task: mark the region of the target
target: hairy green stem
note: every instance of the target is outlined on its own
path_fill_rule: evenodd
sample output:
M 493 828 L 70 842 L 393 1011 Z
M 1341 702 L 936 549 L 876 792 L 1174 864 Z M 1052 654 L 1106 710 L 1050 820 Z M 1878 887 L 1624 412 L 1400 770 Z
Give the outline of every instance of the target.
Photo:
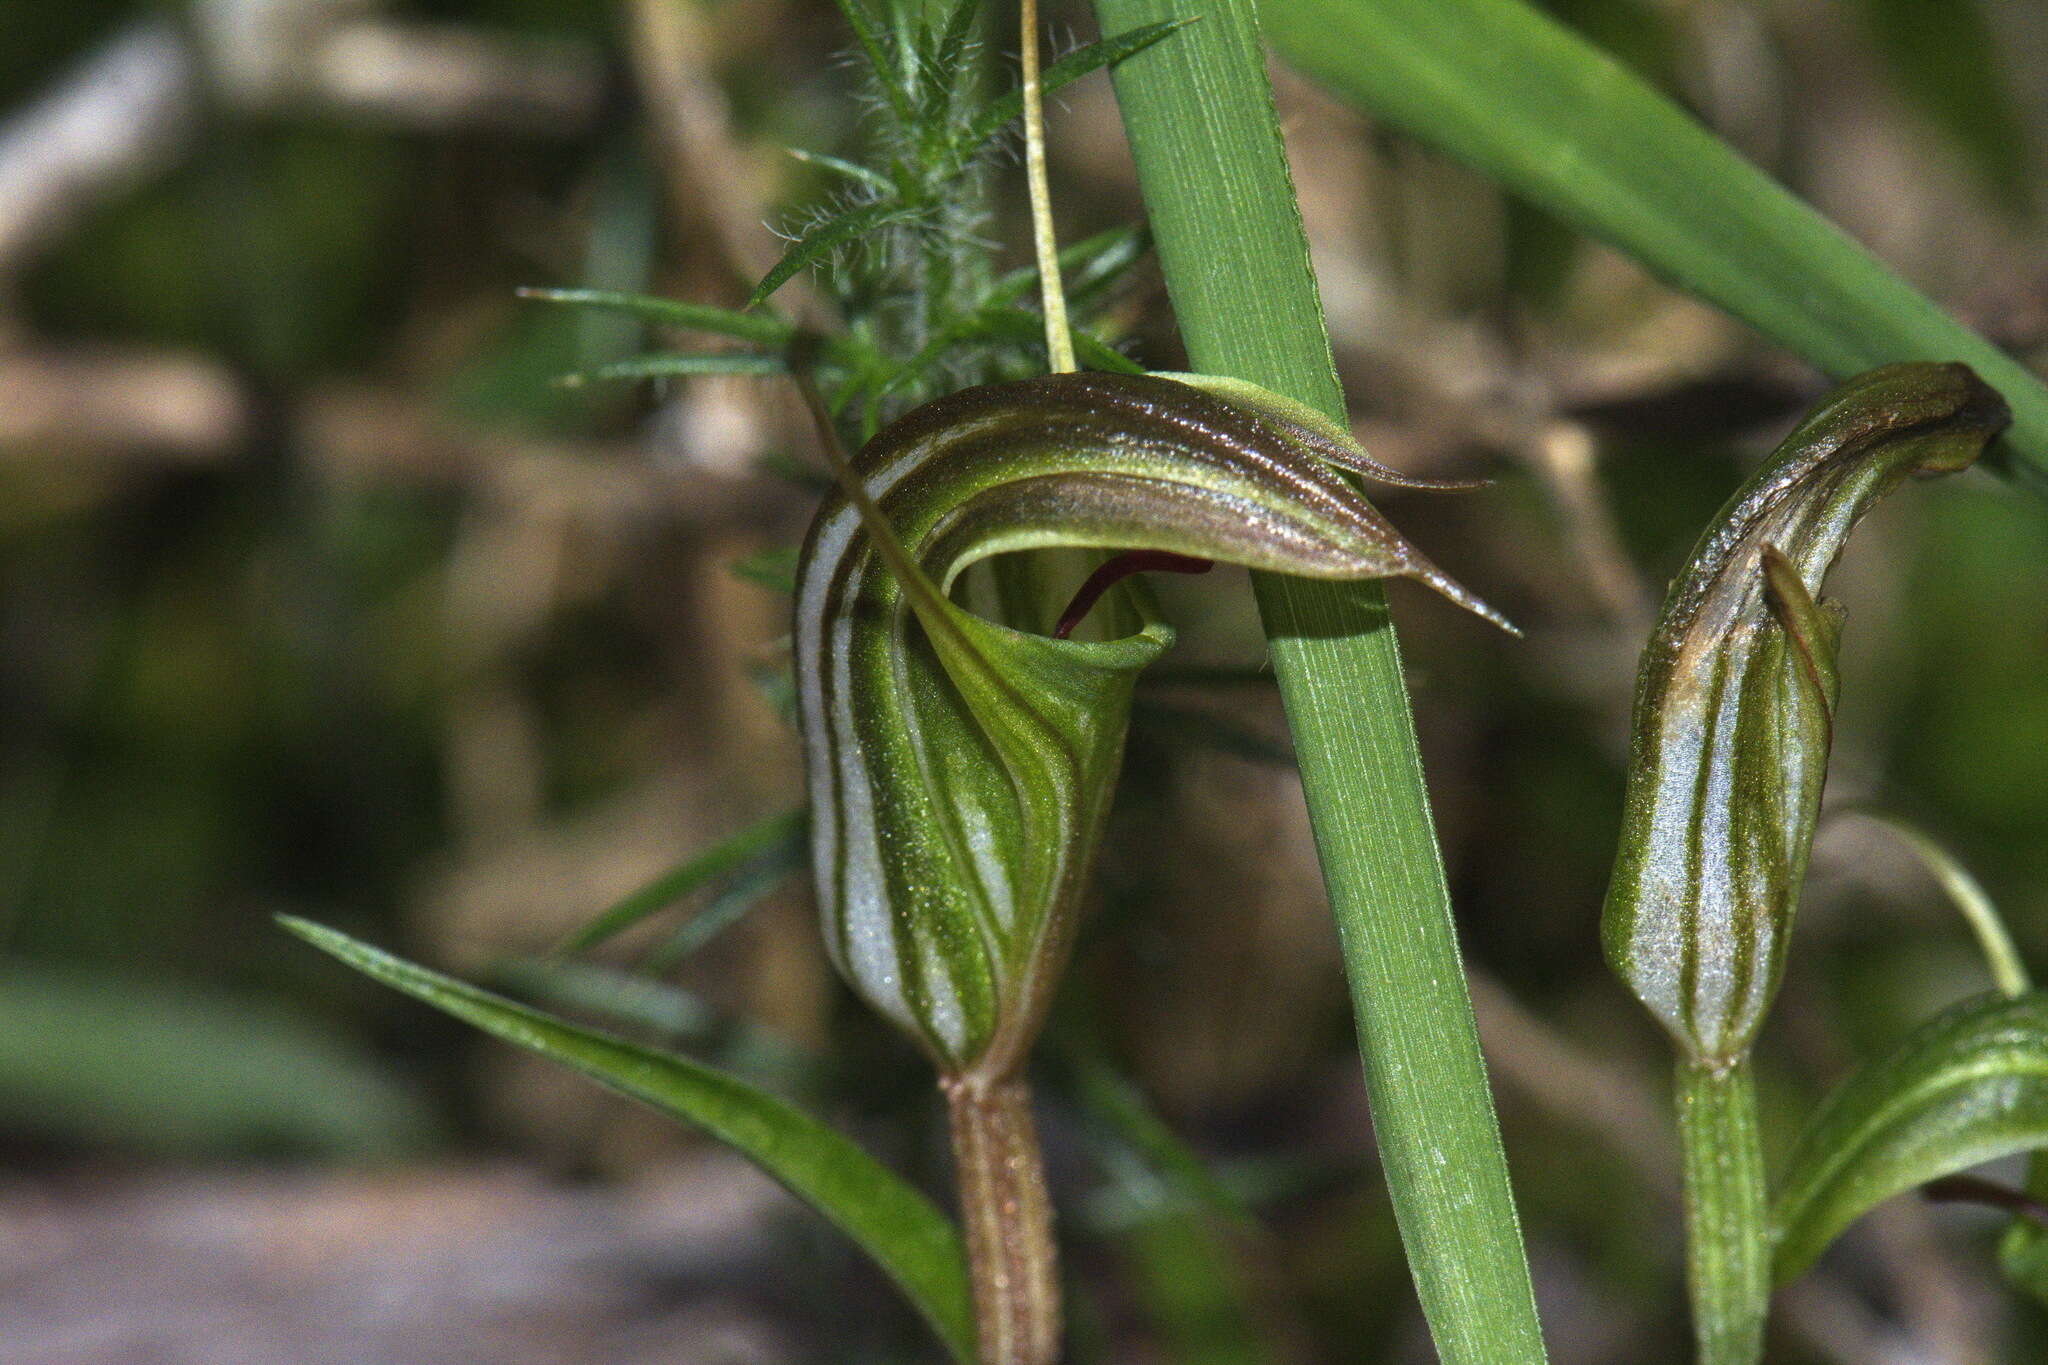
M 1677 1067 L 1675 1106 L 1682 1147 L 1687 1229 L 1688 1279 L 1699 1365 L 1754 1365 L 1761 1360 L 1771 1281 L 1768 1206 L 1753 1082 L 1746 1059 L 1723 1071 L 1681 1061 Z
M 1257 576 L 1256 585 L 1349 977 L 1378 1144 L 1397 1221 L 1440 1357 L 1448 1365 L 1525 1365 L 1545 1359 L 1508 1174 L 1462 967 L 1395 639 L 1380 587 Z M 1266 75 L 1253 0 L 1095 0 L 1102 31 L 1119 32 L 1161 20 L 1200 18 L 1113 70 L 1161 263 L 1193 369 L 1257 382 L 1344 421 L 1345 413 Z
M 1059 1354 L 1061 1314 L 1056 1250 L 1051 1211 L 1026 1083 L 1020 1079 L 989 1081 L 972 1074 L 942 1081 L 949 1108 L 949 1119 L 977 1323 L 980 1365 L 1053 1365 Z

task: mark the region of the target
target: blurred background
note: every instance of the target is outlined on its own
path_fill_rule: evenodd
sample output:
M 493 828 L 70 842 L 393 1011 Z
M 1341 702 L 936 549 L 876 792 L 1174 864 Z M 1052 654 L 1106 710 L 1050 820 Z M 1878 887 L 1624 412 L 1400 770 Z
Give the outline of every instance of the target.
M 0 55 L 0 1356 L 18 1364 L 929 1361 L 937 1348 L 836 1234 L 731 1155 L 349 974 L 273 927 L 285 911 L 732 1068 L 827 1117 L 934 1190 L 945 1188 L 938 1108 L 920 1059 L 852 1007 L 820 956 L 806 892 L 786 856 L 760 856 L 602 953 L 563 962 L 549 945 L 649 879 L 801 798 L 785 698 L 781 569 L 808 516 L 810 443 L 782 381 L 737 377 L 566 389 L 551 381 L 657 342 L 638 324 L 520 301 L 518 286 L 595 286 L 736 306 L 825 182 L 786 148 L 858 158 L 864 125 L 843 22 L 826 0 L 195 0 L 183 6 L 11 0 Z M 1494 480 L 1476 495 L 1386 494 L 1391 519 L 1529 634 L 1512 642 L 1417 592 L 1395 589 L 1434 797 L 1554 1357 L 1579 1365 L 1683 1358 L 1686 1338 L 1664 1044 L 1600 963 L 1595 930 L 1618 818 L 1629 687 L 1656 599 L 1711 513 L 1824 386 L 1813 373 L 1489 184 L 1275 72 L 1336 348 L 1362 438 L 1388 464 Z M 1038 1088 L 1071 1269 L 1076 1362 L 1428 1361 L 1377 1170 L 1340 973 L 1281 722 L 1241 579 L 1164 584 L 1184 645 L 1141 692 L 1125 785 Z M 1566 0 L 1550 8 L 1636 67 L 1948 307 L 2023 356 L 2048 356 L 2048 9 L 2022 0 Z M 1862 528 L 1832 583 L 1851 617 L 1831 797 L 1903 811 L 1980 877 L 2038 968 L 2048 967 L 2048 510 L 1987 472 L 1904 491 Z M 1783 1001 L 1760 1055 L 1768 1135 L 1782 1149 L 1827 1083 L 1987 977 L 1936 883 L 1880 825 L 1844 813 L 1824 823 Z M 2048 1318 L 1998 1282 L 1992 1215 L 1895 1200 L 1785 1297 L 1771 1359 L 1865 1364 L 2043 1360 Z M 1106 80 L 1074 85 L 1051 116 L 1055 200 L 1067 241 L 1143 217 Z M 1142 261 L 1119 285 L 1102 327 L 1149 367 L 1181 366 L 1157 269 Z M 1026 260 L 1016 167 L 1002 167 L 989 248 L 1004 267 Z M 1086 7 L 1057 4 L 1055 33 L 1092 36 Z

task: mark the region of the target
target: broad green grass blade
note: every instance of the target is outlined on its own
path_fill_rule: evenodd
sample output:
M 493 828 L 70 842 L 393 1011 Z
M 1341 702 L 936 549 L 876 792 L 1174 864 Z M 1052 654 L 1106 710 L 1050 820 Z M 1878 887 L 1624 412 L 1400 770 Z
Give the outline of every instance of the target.
M 2010 357 L 1948 316 L 1854 241 L 1617 62 L 1520 0 L 1266 0 L 1264 18 L 1282 55 L 1363 110 L 1432 143 L 1634 257 L 1668 281 L 1719 306 L 1840 380 L 1897 360 L 1964 361 L 2007 399 L 2016 417 L 2001 454 L 2009 468 L 2048 488 L 2048 388 Z
M 962 1241 L 950 1220 L 935 1205 L 844 1137 L 781 1101 L 721 1072 L 575 1025 L 392 956 L 329 928 L 291 917 L 280 917 L 281 926 L 360 971 L 499 1038 L 574 1068 L 602 1085 L 690 1123 L 741 1152 L 838 1226 L 875 1259 L 920 1310 L 959 1362 L 973 1361 L 974 1331 Z
M 1887 1198 L 1936 1179 L 2010 1154 L 2048 1147 L 2048 995 L 2036 992 L 2011 998 L 1993 994 L 1962 1002 L 1914 1032 L 1893 1053 L 1856 1071 L 1823 1102 L 1788 1163 L 1773 1218 L 1777 1233 L 1775 1272 L 1779 1284 L 1799 1276 L 1851 1222 Z
M 1261 577 L 1256 583 L 1349 976 L 1381 1158 L 1421 1300 L 1446 1365 L 1513 1365 L 1545 1358 L 1507 1168 L 1467 993 L 1393 631 L 1380 587 Z M 1096 0 L 1099 23 L 1109 33 L 1199 13 L 1201 19 L 1113 70 L 1165 278 L 1194 369 L 1256 382 L 1343 421 L 1345 412 L 1274 111 L 1251 0 Z

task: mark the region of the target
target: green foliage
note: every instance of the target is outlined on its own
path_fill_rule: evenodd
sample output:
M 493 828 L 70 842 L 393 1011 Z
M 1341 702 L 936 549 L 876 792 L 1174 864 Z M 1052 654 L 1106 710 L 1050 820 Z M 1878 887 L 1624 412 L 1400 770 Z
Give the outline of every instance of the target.
M 1908 476 L 1948 473 L 1967 466 L 2007 420 L 2002 402 L 1962 366 L 1902 365 L 1871 372 L 1838 390 L 1798 427 L 1733 497 L 1705 533 L 1668 596 L 1640 667 L 1621 841 L 1604 915 L 1603 936 L 1611 964 L 1694 1064 L 1722 1070 L 1745 1055 L 1776 991 L 1812 839 L 1833 734 L 1839 618 L 1814 598 L 1862 513 Z
M 825 375 L 833 407 L 861 414 L 856 436 L 869 436 L 891 415 L 934 395 L 975 383 L 1019 377 L 1043 366 L 1042 348 L 1018 330 L 962 325 L 1018 296 L 993 277 L 986 242 L 990 171 L 1000 135 L 1023 112 L 1020 91 L 986 99 L 976 26 L 979 0 L 956 0 L 944 8 L 890 3 L 879 16 L 862 0 L 838 0 L 856 36 L 872 92 L 864 175 L 854 176 L 839 202 L 814 210 L 783 257 L 755 289 L 749 305 L 762 302 L 805 267 L 816 266 L 855 343 L 873 359 L 869 366 Z M 1042 86 L 1047 93 L 1158 42 L 1173 26 L 1157 25 L 1116 35 L 1071 53 L 1045 70 Z
M 1287 58 L 1366 111 L 1442 148 L 1633 257 L 1656 273 L 1726 310 L 1839 379 L 1900 361 L 1962 361 L 2003 394 L 2015 414 L 2009 442 L 2014 472 L 2048 480 L 2048 389 L 2028 369 L 1952 319 L 1841 232 L 1619 64 L 1521 0 L 1272 0 L 1265 12 L 1276 43 Z
M 860 162 L 808 151 L 799 158 L 833 172 L 847 182 L 838 195 L 803 218 L 783 256 L 755 286 L 743 312 L 599 289 L 527 290 L 528 298 L 624 314 L 665 327 L 734 338 L 762 349 L 718 352 L 660 352 L 627 358 L 563 379 L 570 384 L 711 374 L 782 374 L 795 346 L 826 394 L 844 439 L 859 446 L 894 416 L 931 397 L 973 384 L 1024 377 L 1044 367 L 1042 319 L 1017 305 L 1038 283 L 1035 268 L 996 275 L 986 237 L 990 171 L 1003 132 L 1022 113 L 1020 90 L 987 99 L 977 28 L 978 0 L 959 0 L 943 10 L 893 2 L 879 15 L 863 0 L 839 0 L 854 35 L 868 92 L 867 149 Z M 1145 237 L 1137 229 L 1118 229 L 1060 252 L 1077 318 L 1106 302 L 1110 289 L 1142 252 Z M 1178 25 L 1156 22 L 1077 49 L 1046 68 L 1041 85 L 1047 93 L 1152 46 Z M 759 307 L 805 270 L 814 270 L 845 330 L 813 336 Z M 1085 328 L 1075 327 L 1072 339 L 1081 361 L 1095 369 L 1137 373 L 1140 368 Z
M 574 1069 L 610 1089 L 696 1126 L 746 1155 L 845 1232 L 886 1270 L 960 1361 L 972 1361 L 974 1333 L 961 1241 L 951 1221 L 926 1198 L 836 1132 L 744 1082 L 693 1062 L 574 1025 L 387 954 L 329 928 L 282 916 L 283 927 L 367 975 L 493 1035 Z
M 1790 1158 L 1773 1213 L 1776 1279 L 1781 1283 L 1800 1275 L 1849 1224 L 1882 1200 L 1953 1172 L 2013 1153 L 2048 1147 L 2048 996 L 2037 992 L 2015 997 L 1989 995 L 1962 1002 L 1914 1032 L 1891 1054 L 1856 1071 L 1834 1091 L 1813 1118 Z
M 743 869 L 747 865 L 779 849 L 800 846 L 808 823 L 808 812 L 798 809 L 769 816 L 698 852 L 610 906 L 566 938 L 558 951 L 565 953 L 586 952 L 700 890 Z
M 1343 947 L 1379 1150 L 1403 1241 L 1438 1352 L 1451 1365 L 1540 1361 L 1544 1352 L 1504 1158 L 1463 974 L 1394 634 L 1379 587 L 1262 576 L 1254 580 L 1296 748 L 1322 869 Z M 1193 369 L 1252 381 L 1340 421 L 1346 416 L 1266 75 L 1256 13 L 1245 0 L 1199 5 L 1162 0 L 1097 0 L 1098 19 L 1111 32 L 1200 14 L 1201 21 L 1116 68 L 1114 78 L 1166 280 Z
M 242 994 L 132 975 L 49 968 L 13 962 L 7 966 L 0 998 L 0 1116 L 44 1136 L 78 1137 L 174 1153 L 218 1153 L 245 1149 L 389 1158 L 425 1144 L 434 1128 L 419 1098 L 394 1083 L 366 1050 L 335 1037 L 331 1029 Z

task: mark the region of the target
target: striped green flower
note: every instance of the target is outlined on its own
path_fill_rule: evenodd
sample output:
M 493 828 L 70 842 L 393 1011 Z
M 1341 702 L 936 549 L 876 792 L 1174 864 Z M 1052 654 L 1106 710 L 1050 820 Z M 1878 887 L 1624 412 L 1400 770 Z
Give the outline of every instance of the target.
M 1327 578 L 1413 577 L 1488 619 L 1499 619 L 1404 542 L 1339 470 L 1403 481 L 1314 411 L 1236 380 L 1085 373 L 969 389 L 915 409 L 858 453 L 847 489 L 819 511 L 800 560 L 793 643 L 812 806 L 814 866 L 826 940 L 836 964 L 859 994 L 921 1042 L 946 1074 L 1013 1075 L 1038 1030 L 1072 933 L 1076 905 L 1118 771 L 1135 675 L 1171 643 L 1170 629 L 1120 601 L 1126 635 L 1093 643 L 1029 633 L 972 614 L 949 596 L 970 565 L 1007 552 L 1068 547 L 1153 552 Z
M 1622 838 L 1604 913 L 1603 935 L 1609 961 L 1695 1064 L 1720 1071 L 1745 1055 L 1778 987 L 1788 935 L 1811 846 L 1832 738 L 1840 612 L 1817 598 L 1823 578 L 1863 513 L 1909 475 L 1938 475 L 1966 468 L 2010 419 L 2003 401 L 1962 365 L 1901 364 L 1869 372 L 1841 387 L 1797 428 L 1722 510 L 1672 587 L 1640 665 Z

